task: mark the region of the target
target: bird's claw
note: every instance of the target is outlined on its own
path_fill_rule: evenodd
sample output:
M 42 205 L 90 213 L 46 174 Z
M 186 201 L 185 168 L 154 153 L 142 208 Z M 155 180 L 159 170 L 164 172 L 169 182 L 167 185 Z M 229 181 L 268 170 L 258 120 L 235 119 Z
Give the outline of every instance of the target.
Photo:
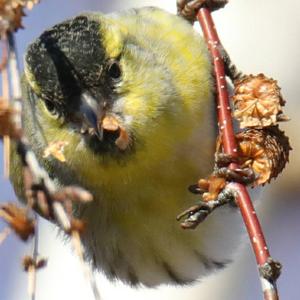
M 193 184 L 194 185 L 190 185 L 188 188 L 188 189 L 191 193 L 201 195 L 205 193 L 206 192 L 208 191 L 205 189 L 200 188 L 198 184 Z
M 224 189 L 218 196 L 216 200 L 204 201 L 200 201 L 195 205 L 186 210 L 178 215 L 176 219 L 179 221 L 184 218 L 183 222 L 180 224 L 183 229 L 194 229 L 201 223 L 218 207 L 226 204 L 230 202 L 234 199 L 232 192 L 228 189 Z
M 229 168 L 230 163 L 239 163 L 239 158 L 228 154 L 222 153 L 218 153 L 215 157 L 215 162 L 216 166 L 214 171 L 214 175 L 220 177 L 224 178 L 228 181 L 232 181 L 244 184 L 251 184 L 257 180 L 258 176 L 253 170 L 252 168 L 246 167 L 237 168 L 233 169 Z
M 215 165 L 219 168 L 223 167 L 228 166 L 232 163 L 237 163 L 239 162 L 239 158 L 230 154 L 225 153 L 221 152 L 217 152 L 215 155 Z
M 240 168 L 232 169 L 225 167 L 217 169 L 213 173 L 217 176 L 223 177 L 228 181 L 232 181 L 244 184 L 251 184 L 257 179 L 257 175 L 255 173 L 252 169 L 253 168 Z
M 197 227 L 201 222 L 203 222 L 213 209 L 208 203 L 202 201 L 197 204 L 191 207 L 183 212 L 176 217 L 177 221 L 178 221 L 184 218 L 183 222 L 180 224 L 183 229 L 193 229 Z

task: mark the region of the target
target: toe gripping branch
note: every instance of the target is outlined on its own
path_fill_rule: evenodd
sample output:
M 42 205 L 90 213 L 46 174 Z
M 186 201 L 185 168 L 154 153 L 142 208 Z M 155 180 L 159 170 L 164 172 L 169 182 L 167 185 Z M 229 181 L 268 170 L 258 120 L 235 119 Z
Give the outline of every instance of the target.
M 239 161 L 238 157 L 234 157 L 224 153 L 216 153 L 215 158 L 215 167 L 213 173 L 206 179 L 200 179 L 197 184 L 189 186 L 189 191 L 195 194 L 201 195 L 203 200 L 199 202 L 177 216 L 177 220 L 184 219 L 180 226 L 184 229 L 195 229 L 199 224 L 205 220 L 207 216 L 217 208 L 226 204 L 236 205 L 235 202 L 236 195 L 233 189 L 227 187 L 228 182 L 238 182 L 246 185 L 251 184 L 256 180 L 258 175 L 252 170 L 254 169 L 248 167 L 231 169 L 230 165 Z
M 233 169 L 229 166 L 233 163 L 238 163 L 240 158 L 224 153 L 217 153 L 215 155 L 215 167 L 213 173 L 206 179 L 200 179 L 197 184 L 189 186 L 189 191 L 195 194 L 201 195 L 203 200 L 196 204 L 177 216 L 177 221 L 185 218 L 181 225 L 183 229 L 195 229 L 199 224 L 205 220 L 207 216 L 211 213 L 218 207 L 228 204 L 235 205 L 235 194 L 234 190 L 226 187 L 229 182 L 238 182 L 245 185 L 252 184 L 256 180 L 258 175 L 249 167 Z
M 195 205 L 186 210 L 177 216 L 177 221 L 184 219 L 181 223 L 181 227 L 184 229 L 194 229 L 207 218 L 209 214 L 213 212 L 216 208 L 230 203 L 234 203 L 235 196 L 234 195 L 234 191 L 230 189 L 224 188 L 217 196 L 216 200 L 204 201 L 200 201 Z

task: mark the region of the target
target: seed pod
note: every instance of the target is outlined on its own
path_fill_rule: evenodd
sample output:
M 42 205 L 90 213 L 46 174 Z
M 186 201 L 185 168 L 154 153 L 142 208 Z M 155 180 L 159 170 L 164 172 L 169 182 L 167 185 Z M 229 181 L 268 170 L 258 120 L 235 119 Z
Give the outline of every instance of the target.
M 71 228 L 69 233 L 73 232 L 71 231 L 76 231 L 80 234 L 84 233 L 84 232 L 86 228 L 86 222 L 80 219 L 76 218 L 71 218 Z
M 198 185 L 200 189 L 205 190 L 207 190 L 207 192 L 203 193 L 202 197 L 205 202 L 216 200 L 220 192 L 222 191 L 226 184 L 226 180 L 223 178 L 216 176 L 212 175 L 207 179 L 201 179 L 198 181 Z
M 288 137 L 285 136 L 284 132 L 279 129 L 278 126 L 273 126 L 260 129 L 248 129 L 236 135 L 236 137 L 239 147 L 239 152 L 241 164 L 241 167 L 250 167 L 259 175 L 258 179 L 254 182 L 254 186 L 264 184 L 272 179 L 277 177 L 279 173 L 283 170 L 286 164 L 289 160 L 289 152 L 292 148 L 290 146 Z
M 19 28 L 23 28 L 22 23 L 22 19 L 24 15 L 25 17 L 24 11 L 23 11 L 25 7 L 28 9 L 32 9 L 33 6 L 39 2 L 39 0 L 3 0 L 1 1 L 0 2 L 0 24 L 1 28 L 5 31 L 15 31 L 19 29 Z
M 2 217 L 10 226 L 15 232 L 23 241 L 27 241 L 29 237 L 33 235 L 35 231 L 35 225 L 34 221 L 27 216 L 27 213 L 25 209 L 21 208 L 14 204 L 10 203 L 2 205 L 1 204 L 0 211 L 0 217 Z
M 12 138 L 17 138 L 19 134 L 18 130 L 17 130 L 13 121 L 14 116 L 18 113 L 6 102 L 2 99 L 0 99 L 0 136 L 9 136 Z
M 64 154 L 64 150 L 66 146 L 68 146 L 69 143 L 65 141 L 54 141 L 56 142 L 51 142 L 44 150 L 43 157 L 46 158 L 50 156 L 52 156 L 61 162 L 66 162 L 66 159 Z
M 240 128 L 253 127 L 263 127 L 275 125 L 279 121 L 287 121 L 288 117 L 282 114 L 282 106 L 284 106 L 285 102 L 282 97 L 279 86 L 278 86 L 276 81 L 271 78 L 267 78 L 264 74 L 260 74 L 256 75 L 245 76 L 236 82 L 235 83 L 234 95 L 232 99 L 234 104 L 235 111 L 234 112 L 234 116 L 240 123 Z
M 34 269 L 39 269 L 45 267 L 47 263 L 47 260 L 44 258 L 39 258 L 35 260 L 32 256 L 27 255 L 23 257 L 22 263 L 24 271 L 28 272 L 31 267 L 36 268 Z

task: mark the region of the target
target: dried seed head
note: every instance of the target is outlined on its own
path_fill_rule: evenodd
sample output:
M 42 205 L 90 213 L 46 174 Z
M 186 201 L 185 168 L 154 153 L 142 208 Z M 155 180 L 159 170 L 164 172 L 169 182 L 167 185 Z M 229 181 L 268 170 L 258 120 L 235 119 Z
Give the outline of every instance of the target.
M 27 216 L 27 213 L 25 209 L 19 207 L 14 204 L 10 203 L 6 204 L 5 204 L 0 207 L 0 216 L 4 219 L 20 238 L 24 241 L 28 240 L 28 238 L 34 234 L 35 230 L 35 225 L 34 221 Z
M 45 267 L 47 263 L 47 260 L 43 258 L 39 258 L 36 260 L 31 256 L 28 255 L 23 257 L 22 263 L 24 270 L 24 271 L 28 272 L 31 267 L 36 268 L 34 269 L 39 269 Z
M 20 1 L 24 3 L 22 4 L 25 5 L 27 9 L 31 10 L 32 9 L 34 5 L 38 4 L 40 1 L 41 0 L 26 0 L 28 1 L 24 0 L 22 0 Z
M 254 186 L 257 185 L 264 184 L 272 179 L 277 177 L 279 173 L 283 170 L 286 164 L 289 160 L 289 152 L 291 148 L 289 143 L 289 139 L 285 136 L 283 132 L 279 130 L 278 126 L 272 126 L 261 129 L 249 129 L 236 135 L 237 140 L 239 147 L 239 153 L 242 165 L 242 167 L 250 167 L 259 175 L 258 179 L 254 182 Z
M 68 199 L 74 202 L 88 203 L 92 201 L 93 201 L 93 197 L 91 193 L 87 191 L 80 187 L 74 186 L 68 186 L 61 189 L 54 194 L 52 196 L 55 201 L 58 201 L 63 202 Z
M 65 162 L 66 160 L 64 153 L 64 149 L 68 144 L 68 142 L 64 141 L 54 141 L 56 142 L 51 142 L 44 150 L 43 157 L 46 158 L 50 156 L 51 155 L 61 162 Z
M 39 0 L 0 0 L 0 25 L 1 31 L 15 31 L 19 29 L 19 28 L 23 28 L 22 23 L 22 18 L 25 14 L 24 13 L 24 8 L 31 9 L 32 9 L 33 6 L 39 2 Z
M 34 259 L 30 256 L 24 256 L 22 262 L 22 263 L 24 270 L 25 271 L 27 272 L 28 271 L 30 267 L 35 265 Z
M 36 263 L 36 268 L 39 269 L 44 268 L 47 264 L 47 260 L 44 258 L 39 258 Z
M 76 231 L 80 234 L 81 234 L 85 231 L 86 227 L 86 223 L 83 221 L 79 219 L 75 218 L 71 218 L 71 224 L 70 233 L 74 231 Z
M 203 193 L 202 197 L 204 201 L 208 202 L 209 201 L 216 200 L 220 192 L 222 191 L 226 184 L 226 180 L 223 178 L 214 175 L 210 175 L 208 179 L 200 179 L 198 182 L 198 187 L 202 190 L 207 190 L 207 192 Z
M 288 118 L 282 114 L 282 107 L 285 103 L 280 92 L 280 88 L 275 80 L 268 78 L 263 74 L 255 75 L 245 76 L 241 79 L 235 82 L 235 87 L 233 99 L 234 107 L 235 107 L 234 116 L 240 123 L 241 128 L 250 127 L 264 127 L 274 125 L 279 121 L 288 120 Z
M 3 100 L 4 99 L 0 99 L 0 136 L 9 136 L 13 138 L 17 138 L 19 134 L 19 133 L 13 121 L 14 116 L 17 112 L 10 106 L 8 102 Z
M 38 4 L 41 1 L 37 0 L 1 0 L 1 4 L 11 5 L 12 8 L 16 8 L 20 6 L 21 6 L 28 9 L 32 9 L 34 5 Z

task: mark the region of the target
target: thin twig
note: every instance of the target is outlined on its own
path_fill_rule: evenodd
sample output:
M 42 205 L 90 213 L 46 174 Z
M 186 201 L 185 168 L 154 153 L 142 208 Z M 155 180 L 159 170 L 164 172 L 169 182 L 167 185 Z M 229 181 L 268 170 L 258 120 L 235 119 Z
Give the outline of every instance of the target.
M 230 155 L 233 157 L 237 157 L 237 145 L 235 140 L 228 94 L 222 57 L 219 51 L 221 43 L 217 34 L 210 11 L 206 7 L 202 7 L 199 11 L 197 17 L 200 23 L 210 52 L 213 58 L 213 62 L 217 89 L 217 104 L 219 125 L 219 129 L 225 153 Z M 230 183 L 230 186 L 236 194 L 236 202 L 240 209 L 255 254 L 259 269 L 261 282 L 265 300 L 272 300 L 279 299 L 276 286 L 276 280 L 279 275 L 278 268 L 276 274 L 276 266 L 272 271 L 272 266 L 276 265 L 270 256 L 259 221 L 258 220 L 250 198 L 246 188 L 244 185 L 237 183 Z M 271 269 L 271 275 L 268 279 L 263 270 L 266 269 Z M 237 164 L 231 164 L 230 168 L 236 168 Z
M 0 71 L 2 72 L 3 69 L 7 67 L 8 60 L 7 49 L 6 34 L 3 33 L 1 36 L 2 44 L 2 53 L 0 65 Z
M 3 33 L 1 39 L 2 37 L 2 59 L 0 64 L 0 68 L 2 75 L 2 89 L 3 101 L 7 103 L 9 102 L 9 78 L 7 65 L 8 59 L 7 38 L 6 34 Z M 6 134 L 3 138 L 4 152 L 4 174 L 5 178 L 9 178 L 10 160 L 9 156 L 10 150 L 10 137 Z
M 28 269 L 28 294 L 31 300 L 35 300 L 35 298 L 36 292 L 35 294 L 36 288 L 36 267 L 33 265 L 31 265 Z
M 23 174 L 25 193 L 28 203 L 28 208 L 37 205 L 44 217 L 52 219 L 68 234 L 72 234 L 72 239 L 77 245 L 75 249 L 81 260 L 89 280 L 96 300 L 100 300 L 100 294 L 98 290 L 92 273 L 88 265 L 84 262 L 84 258 L 79 231 L 74 230 L 72 226 L 72 215 L 69 215 L 66 209 L 66 203 L 73 201 L 78 201 L 84 203 L 92 200 L 92 195 L 81 188 L 71 186 L 60 189 L 56 186 L 48 174 L 40 165 L 34 153 L 31 149 L 30 144 L 23 132 L 22 127 L 22 109 L 21 94 L 20 75 L 17 58 L 13 32 L 9 32 L 7 37 L 9 48 L 9 52 L 8 59 L 12 84 L 12 103 L 14 111 L 19 112 L 14 114 L 14 118 L 13 123 L 17 134 L 13 135 L 17 145 L 17 151 L 23 164 Z M 35 300 L 35 293 L 37 260 L 38 250 L 37 251 L 38 239 L 36 235 L 32 263 L 28 265 L 29 277 L 29 292 L 32 300 Z
M 10 234 L 12 231 L 9 227 L 5 227 L 0 233 L 0 245 L 3 243 Z
M 35 264 L 31 266 L 28 271 L 28 292 L 30 296 L 31 300 L 35 300 L 36 296 L 36 266 Z M 33 245 L 32 256 L 34 262 L 37 262 L 39 253 L 38 249 L 39 245 L 39 232 L 38 217 L 36 212 L 34 212 L 35 226 L 35 232 Z
M 74 249 L 78 256 L 83 270 L 83 272 L 90 285 L 94 295 L 94 299 L 96 300 L 100 300 L 101 299 L 94 276 L 85 260 L 84 261 L 84 257 L 83 253 L 84 253 L 80 236 L 78 231 L 74 230 L 73 230 L 71 234 L 71 236 L 73 244 Z

